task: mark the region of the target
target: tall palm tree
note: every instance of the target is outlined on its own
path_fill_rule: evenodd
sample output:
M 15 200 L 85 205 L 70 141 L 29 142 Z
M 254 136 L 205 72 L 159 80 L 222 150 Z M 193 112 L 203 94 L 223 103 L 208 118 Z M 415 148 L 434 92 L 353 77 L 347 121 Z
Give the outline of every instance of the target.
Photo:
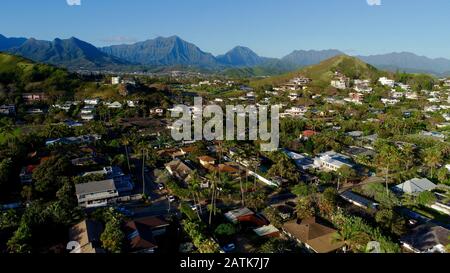
M 211 198 L 211 202 L 210 206 L 211 206 L 210 210 L 209 221 L 209 225 L 213 224 L 212 223 L 213 210 L 214 212 L 215 210 L 215 202 L 216 192 L 218 177 L 218 173 L 214 171 L 214 172 L 211 173 L 207 175 L 207 179 L 208 179 L 211 185 L 210 184 Z
M 130 164 L 129 155 L 128 147 L 130 143 L 130 141 L 128 137 L 127 136 L 123 136 L 122 139 L 122 143 L 124 146 L 127 160 L 127 164 L 129 172 L 131 173 L 131 168 Z
M 243 185 L 242 176 L 241 174 L 239 178 L 240 179 L 240 183 L 241 199 L 242 206 L 245 206 L 245 197 Z M 240 148 L 237 152 L 237 157 L 238 157 L 240 161 L 244 158 L 245 154 L 244 153 Z M 246 183 L 248 183 L 248 172 L 246 168 L 245 171 Z
M 200 177 L 196 169 L 190 176 L 189 187 L 189 189 L 193 198 L 194 204 L 199 208 L 196 210 L 199 220 L 201 220 L 200 214 L 203 214 L 200 202 L 200 196 L 199 194 L 201 187 L 200 185 L 201 183 Z
M 141 153 L 142 159 L 142 175 L 143 191 L 144 196 L 146 193 L 145 176 L 145 161 L 147 156 L 148 158 L 148 144 L 145 142 L 143 141 L 138 144 L 138 147 Z
M 431 172 L 431 177 L 433 180 L 434 173 L 434 169 L 441 163 L 442 159 L 442 154 L 440 150 L 433 148 L 425 151 L 424 155 L 424 159 L 427 166 L 430 168 Z

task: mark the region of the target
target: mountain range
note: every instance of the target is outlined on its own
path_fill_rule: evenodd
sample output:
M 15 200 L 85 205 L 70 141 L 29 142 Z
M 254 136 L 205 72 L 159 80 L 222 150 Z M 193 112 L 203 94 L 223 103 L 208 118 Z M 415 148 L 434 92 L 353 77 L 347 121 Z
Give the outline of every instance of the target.
M 98 48 L 93 45 L 73 37 L 69 39 L 56 39 L 52 41 L 46 41 L 22 38 L 10 38 L 0 35 L 0 51 L 4 51 L 36 61 L 43 62 L 68 68 L 73 70 L 86 69 L 103 69 L 120 70 L 134 66 L 145 67 L 190 67 L 201 68 L 213 71 L 226 71 L 232 75 L 258 76 L 283 73 L 307 66 L 317 64 L 327 59 L 345 54 L 338 50 L 296 50 L 281 59 L 263 57 L 246 47 L 238 46 L 223 55 L 215 56 L 176 36 L 166 38 L 160 37 L 132 44 L 116 45 Z M 356 57 L 378 68 L 394 71 L 398 70 L 407 72 L 420 73 L 428 73 L 440 76 L 445 75 L 450 75 L 450 60 L 442 58 L 433 59 L 405 52 Z

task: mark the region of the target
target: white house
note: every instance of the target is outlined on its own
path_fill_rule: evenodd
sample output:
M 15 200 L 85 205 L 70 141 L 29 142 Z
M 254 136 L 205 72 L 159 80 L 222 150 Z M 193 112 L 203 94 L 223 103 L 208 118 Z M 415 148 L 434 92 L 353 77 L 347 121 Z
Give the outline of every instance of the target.
M 351 158 L 349 157 L 333 151 L 329 151 L 318 155 L 314 160 L 314 166 L 319 169 L 322 169 L 328 171 L 336 171 L 340 169 L 341 167 L 346 166 L 353 168 L 355 165 L 351 162 Z
M 387 86 L 392 88 L 393 87 L 395 86 L 395 81 L 393 80 L 391 80 L 385 77 L 381 77 L 379 80 L 379 81 L 383 86 Z
M 346 81 L 342 79 L 338 79 L 340 80 L 332 80 L 331 82 L 331 86 L 335 87 L 337 89 L 344 89 L 348 88 L 348 85 Z
M 101 102 L 100 101 L 99 99 L 88 99 L 84 100 L 84 103 L 88 105 L 97 105 Z
M 110 103 L 108 102 L 104 104 L 109 108 L 114 109 L 120 109 L 124 106 L 119 102 L 115 101 L 116 102 Z
M 384 103 L 386 105 L 395 105 L 399 103 L 401 101 L 397 99 L 383 98 L 382 97 L 381 102 Z
M 116 85 L 120 84 L 121 80 L 121 78 L 117 76 L 118 77 L 112 77 L 111 79 L 111 83 L 112 85 Z

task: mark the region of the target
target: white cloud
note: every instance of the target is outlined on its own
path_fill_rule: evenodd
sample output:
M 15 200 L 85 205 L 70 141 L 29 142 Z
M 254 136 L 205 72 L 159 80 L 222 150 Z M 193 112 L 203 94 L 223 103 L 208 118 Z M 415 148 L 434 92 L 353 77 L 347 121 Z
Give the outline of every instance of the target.
M 71 6 L 81 6 L 81 0 L 66 0 L 67 4 Z
M 381 0 L 367 0 L 367 4 L 371 6 L 381 6 L 382 2 L 381 4 Z

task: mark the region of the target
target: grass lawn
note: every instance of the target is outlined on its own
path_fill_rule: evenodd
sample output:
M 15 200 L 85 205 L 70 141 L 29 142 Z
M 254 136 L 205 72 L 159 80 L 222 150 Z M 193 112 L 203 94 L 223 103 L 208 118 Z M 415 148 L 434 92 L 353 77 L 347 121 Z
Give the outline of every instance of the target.
M 435 220 L 444 224 L 450 224 L 450 216 L 439 212 L 431 208 L 421 206 L 419 207 L 410 208 L 414 211 L 423 215 L 427 217 Z

